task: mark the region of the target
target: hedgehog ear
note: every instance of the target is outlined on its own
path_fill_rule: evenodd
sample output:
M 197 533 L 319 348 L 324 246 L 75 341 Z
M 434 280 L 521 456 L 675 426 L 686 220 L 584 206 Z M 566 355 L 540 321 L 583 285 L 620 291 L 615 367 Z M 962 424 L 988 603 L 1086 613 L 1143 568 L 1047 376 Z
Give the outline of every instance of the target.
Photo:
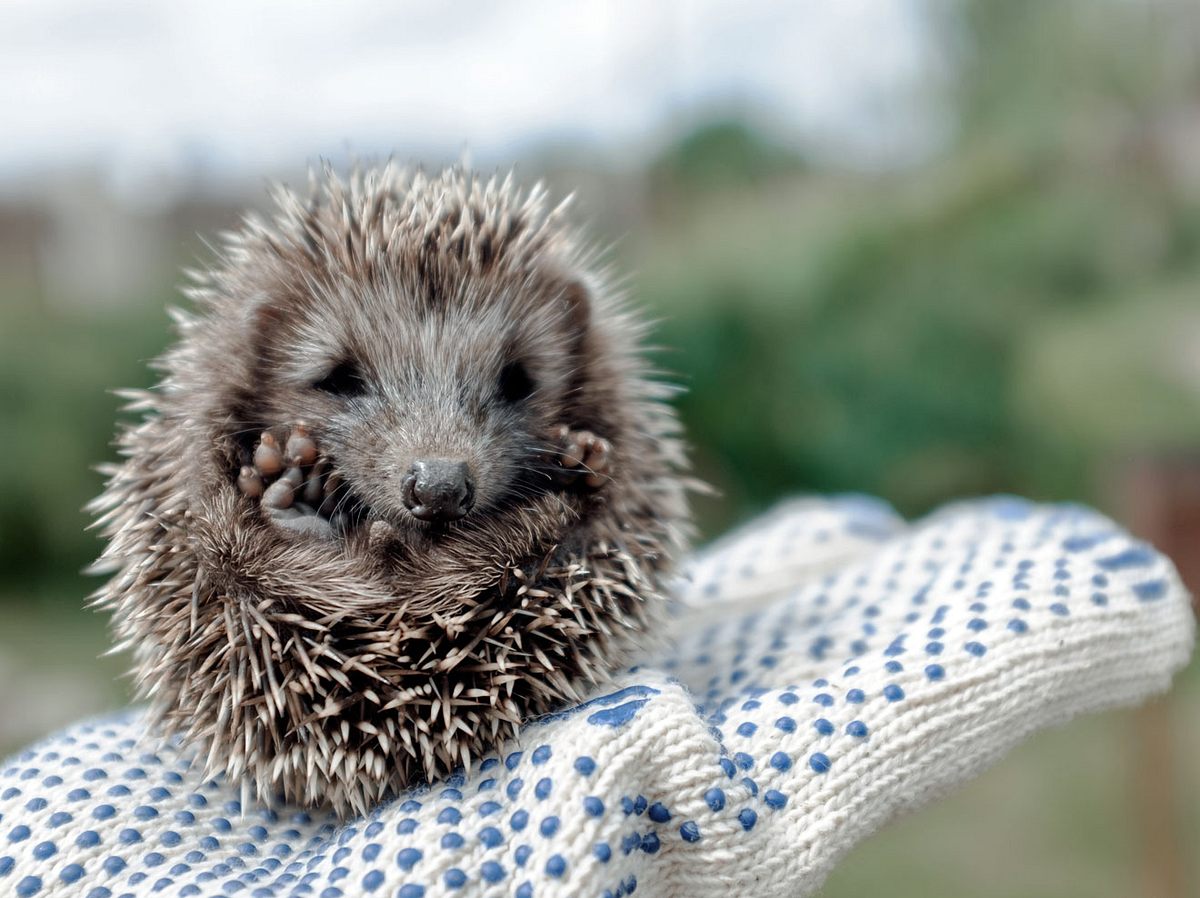
M 249 309 L 247 315 L 248 335 L 253 363 L 256 367 L 271 364 L 275 361 L 273 349 L 275 343 L 274 339 L 287 324 L 288 316 L 280 304 L 268 298 L 258 302 Z
M 257 303 L 250 311 L 250 323 L 255 334 L 271 333 L 285 321 L 286 315 L 282 309 L 274 302 L 268 299 Z
M 591 316 L 592 296 L 592 291 L 582 279 L 573 276 L 565 282 L 560 295 L 565 308 L 565 318 L 572 333 L 581 341 L 588 330 Z

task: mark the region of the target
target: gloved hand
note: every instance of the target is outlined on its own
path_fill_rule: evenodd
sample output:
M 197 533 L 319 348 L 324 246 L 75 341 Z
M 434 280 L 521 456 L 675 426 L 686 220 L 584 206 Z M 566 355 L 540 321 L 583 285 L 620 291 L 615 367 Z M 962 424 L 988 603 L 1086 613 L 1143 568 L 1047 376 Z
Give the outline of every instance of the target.
M 413 791 L 348 824 L 290 808 L 267 809 L 241 802 L 237 785 L 203 779 L 176 748 L 156 746 L 137 711 L 75 726 L 20 755 L 0 768 L 0 893 L 18 896 L 225 895 L 275 896 L 594 895 L 810 895 L 849 848 L 900 811 L 922 804 L 974 775 L 1030 733 L 1081 712 L 1135 703 L 1163 690 L 1191 653 L 1194 625 L 1186 593 L 1168 561 L 1089 509 L 998 499 L 955 504 L 910 527 L 872 500 L 844 498 L 792 502 L 720 542 L 691 562 L 678 586 L 672 644 L 590 701 L 525 727 L 520 743 L 425 791 Z

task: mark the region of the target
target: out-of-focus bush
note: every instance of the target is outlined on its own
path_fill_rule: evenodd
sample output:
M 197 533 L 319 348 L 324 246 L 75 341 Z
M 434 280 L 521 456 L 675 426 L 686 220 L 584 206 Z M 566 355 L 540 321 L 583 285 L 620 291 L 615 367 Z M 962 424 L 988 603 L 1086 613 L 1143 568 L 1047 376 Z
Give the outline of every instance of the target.
M 5 462 L 0 468 L 0 568 L 5 572 L 0 600 L 36 601 L 66 597 L 78 604 L 91 586 L 79 573 L 99 550 L 99 541 L 84 529 L 88 522 L 81 506 L 100 490 L 101 479 L 94 466 L 116 455 L 110 445 L 120 402 L 110 391 L 117 386 L 147 386 L 151 379 L 144 362 L 161 352 L 167 328 L 161 300 L 95 315 L 64 314 L 15 300 L 0 307 L 0 415 L 5 435 Z
M 774 141 L 744 120 L 716 118 L 690 131 L 668 147 L 649 164 L 647 174 L 649 188 L 661 203 L 677 203 L 690 194 L 745 188 L 795 174 L 805 167 L 800 155 Z
M 977 3 L 945 22 L 960 131 L 944 155 L 913 171 L 854 176 L 826 167 L 747 166 L 748 151 L 728 152 L 731 136 L 713 140 L 706 125 L 668 150 L 651 167 L 658 183 L 683 183 L 730 155 L 737 175 L 708 190 L 676 191 L 674 207 L 656 204 L 651 240 L 638 244 L 643 291 L 663 313 L 662 342 L 678 348 L 662 360 L 691 390 L 681 402 L 704 473 L 727 494 L 725 502 L 702 504 L 711 530 L 794 489 L 858 490 L 881 494 L 912 514 L 957 495 L 1002 491 L 1103 503 L 1108 493 L 1098 473 L 1122 451 L 1198 445 L 1200 438 L 1200 186 L 1185 160 L 1200 128 L 1200 69 L 1183 51 L 1198 44 L 1197 29 L 1181 6 L 1128 4 Z M 762 146 L 762 141 L 741 135 L 737 146 Z

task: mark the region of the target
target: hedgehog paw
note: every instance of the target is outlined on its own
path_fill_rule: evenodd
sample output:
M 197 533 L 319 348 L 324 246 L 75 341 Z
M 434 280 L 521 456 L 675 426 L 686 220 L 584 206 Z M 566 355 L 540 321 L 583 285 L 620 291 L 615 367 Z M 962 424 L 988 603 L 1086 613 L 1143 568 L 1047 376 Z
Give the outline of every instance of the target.
M 563 424 L 554 433 L 553 437 L 557 448 L 555 458 L 560 467 L 560 482 L 582 484 L 586 489 L 597 490 L 604 486 L 612 476 L 612 447 L 609 441 L 587 430 L 572 430 Z
M 335 530 L 327 514 L 336 504 L 337 477 L 330 472 L 330 464 L 320 453 L 305 424 L 296 423 L 281 442 L 271 431 L 264 431 L 253 452 L 252 463 L 241 468 L 237 480 L 238 490 L 249 499 L 258 500 L 265 516 L 275 524 L 288 531 L 328 538 L 335 536 Z

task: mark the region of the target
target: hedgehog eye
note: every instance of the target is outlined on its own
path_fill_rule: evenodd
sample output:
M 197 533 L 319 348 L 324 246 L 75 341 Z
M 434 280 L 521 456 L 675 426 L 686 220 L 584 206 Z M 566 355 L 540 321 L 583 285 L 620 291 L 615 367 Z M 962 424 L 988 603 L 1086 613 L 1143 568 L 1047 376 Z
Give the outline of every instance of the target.
M 313 384 L 314 389 L 337 396 L 349 397 L 359 395 L 365 391 L 365 382 L 357 365 L 353 361 L 344 360 L 336 365 L 321 379 Z
M 525 366 L 519 362 L 509 362 L 500 372 L 498 383 L 499 393 L 505 401 L 515 403 L 528 398 L 534 391 L 534 383 Z

